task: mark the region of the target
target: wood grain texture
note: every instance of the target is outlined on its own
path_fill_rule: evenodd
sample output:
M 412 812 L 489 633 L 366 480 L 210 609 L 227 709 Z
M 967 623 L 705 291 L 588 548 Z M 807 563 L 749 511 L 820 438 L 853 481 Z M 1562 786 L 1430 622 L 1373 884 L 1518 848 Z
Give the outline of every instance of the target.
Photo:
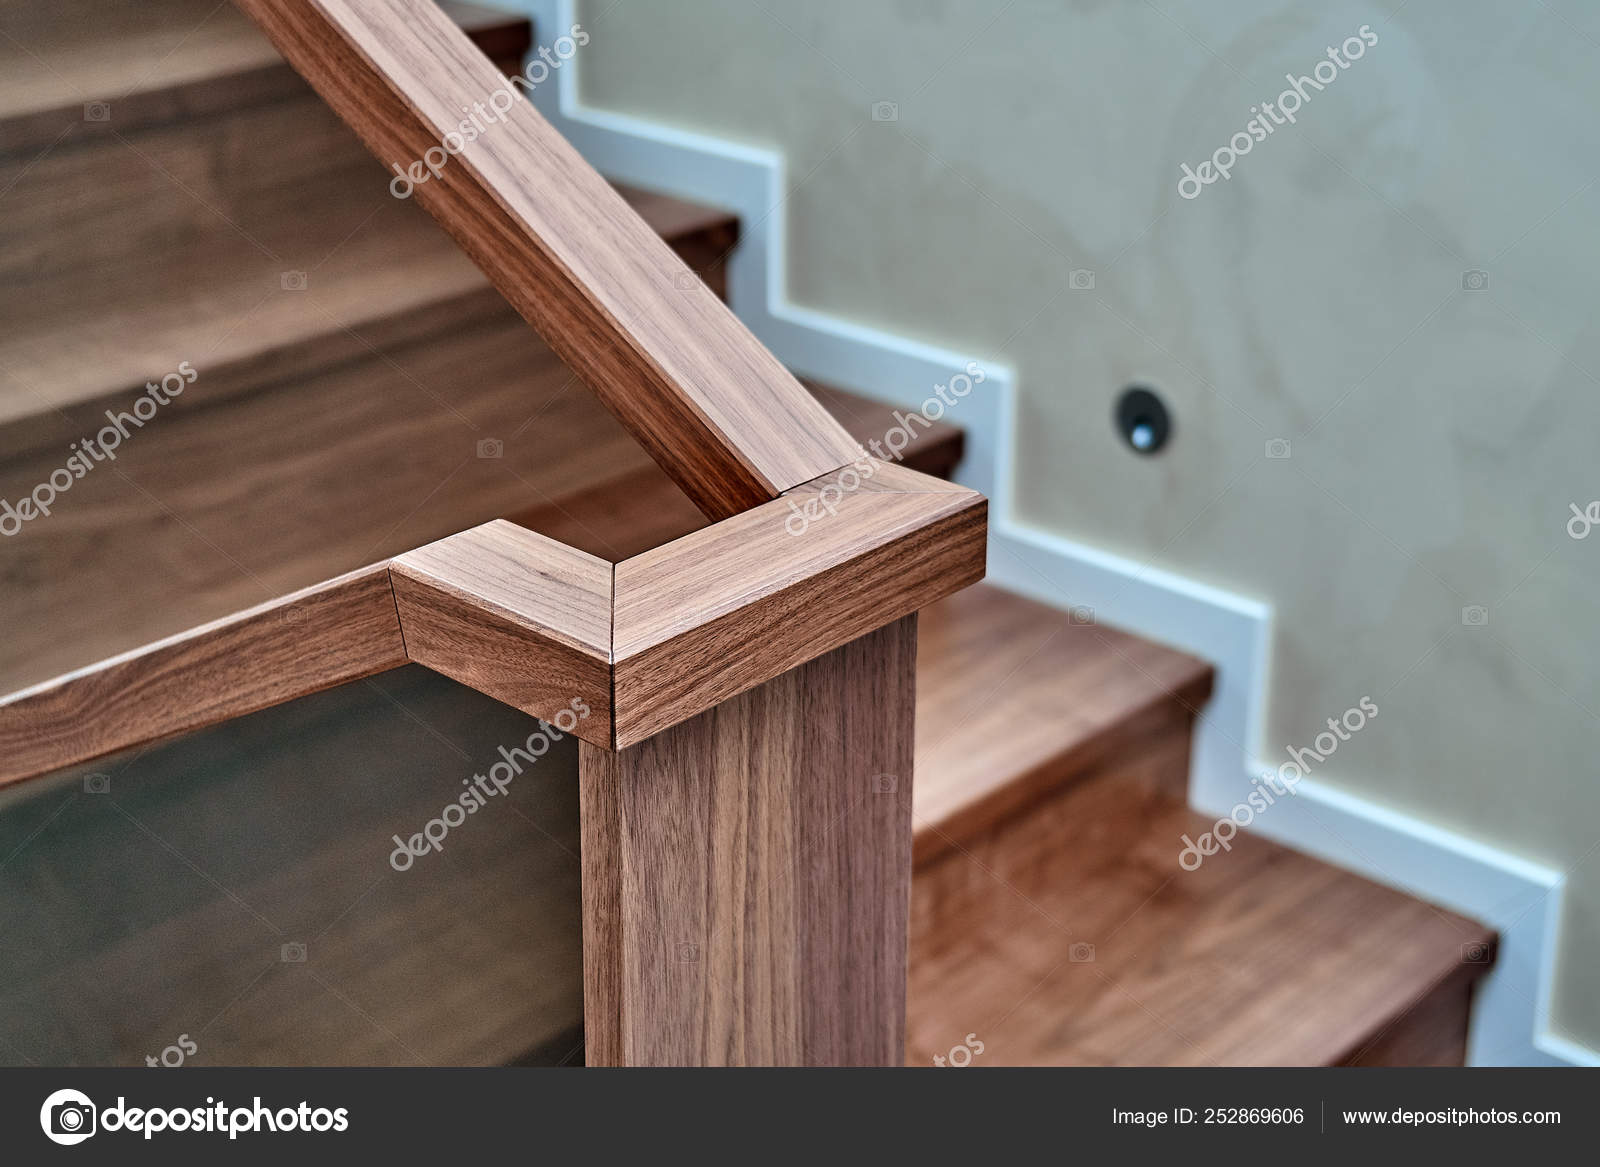
M 0 283 L 0 365 L 16 376 L 0 385 L 0 416 L 21 417 L 0 428 L 0 498 L 19 499 L 58 468 L 71 444 L 106 425 L 102 410 L 126 411 L 145 378 L 187 354 L 198 358 L 199 380 L 94 474 L 78 484 L 50 518 L 9 539 L 0 562 L 0 604 L 12 618 L 0 643 L 0 692 L 10 692 L 535 504 L 550 524 L 613 559 L 638 551 L 632 522 L 585 497 L 615 478 L 651 471 L 652 509 L 698 517 L 698 512 L 503 300 L 426 216 L 370 187 L 370 162 L 336 122 L 340 142 L 316 141 L 319 150 L 355 149 L 364 174 L 315 188 L 330 201 L 308 222 L 298 206 L 232 210 L 242 226 L 306 268 L 340 245 L 302 292 L 279 290 L 279 265 L 215 222 L 190 249 L 162 248 L 146 237 L 136 262 L 103 255 L 92 264 Z M 664 229 L 687 256 L 714 246 L 731 228 L 727 215 L 629 191 Z M 125 192 L 89 204 L 111 235 L 140 233 L 120 215 L 134 206 L 170 203 Z M 236 140 L 220 158 L 161 159 L 195 184 L 227 157 L 250 157 Z M 92 224 L 36 222 L 39 238 L 74 237 Z M 14 217 L 0 217 L 0 256 L 10 256 Z M 187 239 L 202 226 L 184 221 L 159 227 Z M 503 444 L 498 459 L 475 456 L 484 438 Z M 61 181 L 94 190 L 92 170 Z M 60 250 L 40 258 L 46 272 L 66 262 Z M 148 163 L 127 152 L 118 160 L 144 172 Z
M 868 489 L 831 496 L 808 519 L 803 506 L 825 498 L 814 485 L 616 565 L 613 665 L 617 747 L 622 749 L 866 632 L 919 609 L 982 578 L 985 563 L 987 503 L 980 495 L 897 466 L 878 466 L 878 477 L 912 489 L 892 493 Z
M 581 746 L 587 1037 L 590 1064 L 663 1065 L 890 1065 L 902 1059 L 915 669 L 915 617 L 907 617 L 851 642 L 628 750 L 613 754 Z
M 634 770 L 624 765 L 625 754 L 580 742 L 579 779 L 581 890 L 583 910 L 583 952 L 585 1065 L 591 1067 L 620 1067 L 628 1064 L 627 1016 L 625 983 L 630 931 L 624 912 L 624 870 L 627 842 L 622 819 L 624 785 L 634 780 Z
M 1404 1066 L 1457 1067 L 1466 1065 L 1468 1033 L 1472 999 L 1479 975 L 1468 965 L 1463 964 L 1425 992 L 1421 999 L 1374 1033 L 1363 1035 L 1359 1045 L 1337 1064 L 1356 1067 Z
M 305 83 L 290 70 L 258 30 L 233 4 L 204 0 L 143 0 L 107 3 L 103 0 L 55 0 L 47 5 L 11 6 L 1 15 L 7 36 L 0 38 L 0 152 L 38 152 L 69 130 L 74 139 L 114 131 L 124 133 L 168 120 L 219 115 L 264 102 L 294 97 L 305 92 Z M 525 17 L 465 3 L 444 2 L 441 6 L 493 60 L 517 61 L 531 44 L 531 26 Z M 102 123 L 84 121 L 84 105 L 97 101 L 111 104 L 110 118 Z
M 83 675 L 70 675 L 0 700 L 0 783 L 17 781 L 114 751 L 215 723 L 407 663 L 387 567 L 364 569 L 110 660 Z
M 352 133 L 308 90 L 296 99 L 251 107 L 222 118 L 182 120 L 98 143 L 0 159 L 0 186 L 8 190 L 0 231 L 0 362 L 11 375 L 0 387 L 0 421 L 137 390 L 187 357 L 207 376 L 208 385 L 254 386 L 369 355 L 383 345 L 404 345 L 507 314 L 523 325 L 474 264 L 417 204 L 392 198 L 384 175 Z M 678 251 L 684 265 L 709 266 L 730 247 L 736 221 L 727 214 L 630 189 L 623 193 Z M 304 287 L 284 288 L 284 272 L 305 273 Z
M 116 462 L 100 466 L 59 499 L 53 513 L 6 540 L 0 559 L 0 607 L 8 616 L 0 645 L 0 691 L 10 692 L 421 546 L 542 501 L 555 507 L 630 470 L 650 468 L 650 460 L 517 317 L 503 311 L 441 340 L 434 337 L 252 392 L 231 394 L 224 375 L 202 370 L 200 379 L 120 448 Z M 0 498 L 19 499 L 59 467 L 71 441 L 97 432 L 107 419 L 88 416 L 78 425 L 55 427 L 49 446 L 0 461 Z M 605 546 L 608 518 L 589 509 L 590 537 Z M 478 457 L 477 444 L 498 441 L 498 457 Z
M 1164 723 L 1192 716 L 1210 696 L 1215 669 L 1193 656 L 1096 623 L 1087 608 L 1064 612 L 991 586 L 979 585 L 951 596 L 923 612 L 921 635 L 924 670 L 919 692 L 916 858 L 919 866 L 1010 815 L 1024 811 L 1043 794 L 1138 746 Z M 1188 771 L 1187 758 L 1179 759 L 1170 793 L 1182 798 Z
M 351 382 L 349 401 L 358 411 L 316 414 L 342 463 L 316 450 L 307 455 L 292 416 L 295 398 L 241 396 L 233 407 L 267 422 L 237 429 L 235 444 L 213 442 L 221 410 L 200 411 L 192 428 L 175 415 L 140 439 L 172 481 L 145 479 L 134 489 L 109 477 L 94 478 L 73 494 L 71 509 L 22 536 L 0 575 L 0 590 L 15 621 L 0 653 L 0 673 L 56 661 L 79 671 L 57 684 L 56 700 L 66 706 L 96 698 L 119 662 L 86 667 L 109 649 L 160 641 L 174 621 L 244 602 L 262 586 L 298 582 L 370 547 L 370 517 L 386 505 L 405 505 L 405 522 L 388 532 L 388 545 L 448 523 L 477 489 L 466 475 L 486 475 L 501 498 L 514 497 L 529 481 L 495 461 L 468 460 L 469 472 L 441 470 L 452 490 L 420 478 L 428 507 L 407 503 L 398 478 L 384 479 L 382 470 L 415 423 L 368 392 L 364 373 Z M 580 734 L 610 742 L 609 628 L 601 622 L 600 580 L 609 586 L 610 564 L 524 531 L 510 541 L 582 566 L 597 592 L 583 632 L 571 643 L 540 639 L 487 600 L 477 617 L 463 609 L 462 596 L 437 583 L 451 580 L 453 567 L 434 563 L 435 552 L 407 558 L 396 572 L 417 659 L 536 715 L 550 717 L 578 695 L 592 702 Z M 824 650 L 850 629 L 868 627 L 887 610 L 889 619 L 960 584 L 960 575 L 895 581 L 881 593 L 889 608 L 873 607 L 870 562 L 895 563 L 922 547 L 952 550 L 971 573 L 981 573 L 981 518 L 969 514 L 978 496 L 940 486 L 935 493 L 860 495 L 892 504 L 869 521 L 889 524 L 844 552 L 863 551 L 870 563 L 856 566 L 825 556 L 819 562 L 838 586 L 856 589 L 846 606 L 821 623 L 821 640 L 791 630 L 767 644 L 738 645 L 739 686 Z M 615 493 L 603 477 L 596 499 L 584 482 L 626 465 L 630 442 L 617 447 L 600 440 L 570 451 L 579 461 L 565 469 L 559 456 L 545 459 L 542 470 L 574 485 L 549 504 L 562 517 L 631 539 L 651 508 L 612 511 Z M 38 740 L 33 773 L 87 756 L 51 732 Z M 294 505 L 277 498 L 257 479 L 239 476 L 238 464 L 263 466 L 294 487 Z M 646 463 L 662 513 L 686 517 L 689 504 Z M 585 399 L 558 396 L 544 420 L 569 435 L 582 431 L 562 422 L 566 408 Z M 117 575 L 58 566 L 109 557 L 123 566 Z M 219 482 L 227 479 L 223 461 L 233 461 L 233 493 L 222 493 L 197 468 L 215 464 Z M 753 586 L 745 597 L 750 603 L 784 605 L 777 593 Z M 284 528 L 278 512 L 317 516 L 306 526 Z M 126 744 L 116 724 L 95 753 Z M 260 512 L 257 522 L 243 521 L 239 495 Z M 704 693 L 686 692 L 675 708 L 692 708 Z M 254 457 L 258 440 L 283 460 Z M 526 598 L 500 605 L 517 613 L 537 599 Z M 783 577 L 777 582 L 792 593 L 807 582 Z M 579 413 L 617 427 L 588 404 Z M 374 473 L 352 473 L 365 456 L 373 461 Z M 192 499 L 177 522 L 169 504 Z M 319 382 L 325 411 L 337 399 Z M 37 587 L 34 579 L 55 575 L 54 588 Z M 522 369 L 514 347 L 505 359 Z M 352 424 L 352 417 L 369 417 L 374 425 Z M 290 686 L 275 699 L 299 696 Z M 547 655 L 527 655 L 540 642 Z M 30 479 L 23 464 L 16 481 Z
M 1334 1065 L 1359 1054 L 1439 991 L 1451 993 L 1490 967 L 1462 959 L 1494 939 L 1484 926 L 1244 832 L 1193 872 L 1179 867 L 1183 835 L 1195 838 L 1215 825 L 1168 790 L 1171 773 L 1187 765 L 1191 716 L 1169 707 L 1167 725 L 1090 771 L 919 869 L 914 882 L 907 1060 L 922 1066 L 974 1031 L 987 1046 L 976 1065 Z M 1453 1021 L 1464 1030 L 1464 1010 Z
M 856 445 L 710 290 L 701 284 L 526 100 L 518 100 L 414 194 L 484 271 L 493 283 L 700 507 L 714 519 L 736 514 L 853 459 Z M 385 164 L 408 166 L 458 126 L 462 112 L 508 86 L 504 78 L 430 0 L 238 0 L 275 45 Z
M 613 562 L 630 557 L 706 525 L 696 508 L 587 394 L 568 389 L 566 371 L 521 321 L 501 310 L 467 329 L 252 392 L 237 388 L 225 372 L 206 371 L 190 391 L 126 445 L 116 463 L 102 467 L 59 501 L 55 514 L 8 539 L 0 563 L 0 603 L 9 617 L 0 645 L 0 693 L 15 691 L 358 567 L 502 516 Z M 32 452 L 13 426 L 0 431 L 0 498 L 19 499 L 58 467 L 69 442 L 99 429 L 91 413 L 78 424 L 50 424 Z M 477 439 L 504 439 L 500 458 L 475 457 Z M 452 384 L 463 366 L 475 375 Z M 536 410 L 538 425 L 521 429 Z
M 746 517 L 704 531 L 704 542 L 675 551 L 641 581 L 629 619 L 657 641 L 625 669 L 626 733 L 643 736 L 949 592 L 982 574 L 982 498 L 888 465 L 884 478 L 916 488 L 914 493 L 860 491 L 829 518 L 834 534 L 814 539 L 785 536 L 770 556 Z M 408 656 L 535 716 L 555 717 L 579 697 L 591 708 L 577 733 L 604 745 L 619 740 L 613 710 L 618 674 L 611 661 L 614 610 L 611 563 L 505 522 L 403 556 L 394 564 L 394 589 Z M 169 620 L 262 586 L 258 575 L 235 576 L 239 560 L 202 555 L 219 589 L 199 589 L 179 607 L 153 605 L 175 576 L 170 551 L 111 510 L 85 524 L 59 518 L 23 546 L 46 557 L 7 560 L 11 610 L 19 619 L 5 645 L 20 663 L 36 664 L 50 652 L 75 653 L 78 665 L 107 634 L 84 616 L 105 621 L 112 637 L 137 637 L 142 621 Z M 112 717 L 98 728 L 47 724 L 50 707 L 66 719 L 98 702 L 130 672 L 124 658 L 113 658 L 19 695 L 13 717 L 47 717 L 43 727 L 12 726 L 30 749 L 14 753 L 15 777 L 45 772 L 162 733 Z M 159 555 L 166 576 L 153 575 L 149 590 L 89 571 L 71 572 L 63 589 L 30 587 L 29 572 L 53 562 L 55 539 L 81 539 L 103 558 L 108 548 L 99 522 L 133 551 Z M 282 553 L 284 544 L 252 537 L 227 498 L 219 498 L 214 522 L 156 525 L 200 552 L 232 543 L 245 558 Z M 362 523 L 362 512 L 331 506 L 309 476 L 300 486 L 327 517 L 309 528 L 318 539 L 337 534 L 341 523 Z M 170 659 L 169 692 L 208 683 L 209 657 L 199 650 Z M 290 700 L 324 684 L 318 673 L 285 669 L 279 686 L 262 685 L 261 703 Z M 262 563 L 262 571 L 314 571 L 317 538 L 290 539 L 296 558 Z M 329 420 L 338 430 L 360 435 L 381 456 L 383 434 Z M 175 421 L 148 438 L 159 445 L 182 436 Z M 395 484 L 347 474 L 380 495 Z M 212 635 L 208 626 L 173 637 L 172 645 Z M 169 645 L 159 640 L 127 658 L 136 661 Z M 198 460 L 174 459 L 174 472 L 192 474 Z M 188 726 L 186 710 L 169 711 L 174 730 Z M 223 618 L 215 628 L 229 629 L 251 613 Z M 206 448 L 213 457 L 235 458 L 240 450 Z M 297 603 L 291 595 L 260 610 Z M 363 635 L 359 611 L 349 634 Z M 583 452 L 592 464 L 602 447 Z
M 409 658 L 529 714 L 550 722 L 580 706 L 588 711 L 571 731 L 584 740 L 609 745 L 612 735 L 610 656 L 613 569 L 609 563 L 507 522 L 495 521 L 399 557 L 391 563 L 394 593 Z

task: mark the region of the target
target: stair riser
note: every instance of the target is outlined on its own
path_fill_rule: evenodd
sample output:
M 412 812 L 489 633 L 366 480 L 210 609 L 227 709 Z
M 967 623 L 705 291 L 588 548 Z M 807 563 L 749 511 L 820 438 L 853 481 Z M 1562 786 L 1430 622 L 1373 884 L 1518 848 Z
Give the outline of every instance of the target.
M 1027 769 L 1010 772 L 1008 782 L 991 792 L 989 796 L 943 818 L 937 831 L 919 831 L 914 850 L 918 869 L 930 868 L 950 853 L 984 841 L 1007 829 L 1010 821 L 1027 815 L 1078 783 L 1090 781 L 1110 767 L 1128 766 L 1127 776 L 1152 793 L 1181 800 L 1186 796 L 1189 767 L 1189 740 L 1194 714 L 1210 696 L 1211 679 L 1208 673 L 1179 692 L 1154 696 L 1142 707 L 1128 708 L 1115 724 L 1075 746 L 1072 751 Z
M 1138 719 L 1141 732 L 1115 754 L 1059 779 L 1049 790 L 987 826 L 945 839 L 947 846 L 932 859 L 919 863 L 913 887 L 913 933 L 938 931 L 954 919 L 971 914 L 982 915 L 991 900 L 1011 898 L 1038 876 L 1042 858 L 1059 849 L 1086 845 L 1105 831 L 1108 824 L 1079 821 L 1071 793 L 1094 785 L 1127 784 L 1152 800 L 1182 798 L 1187 784 L 1192 743 L 1193 716 L 1170 703 Z M 1173 840 L 1173 871 L 1179 845 Z
M 1349 1066 L 1417 1066 L 1456 1067 L 1465 1065 L 1471 1003 L 1476 981 L 1471 977 L 1459 976 L 1435 990 L 1426 1001 L 1366 1040 L 1339 1064 Z

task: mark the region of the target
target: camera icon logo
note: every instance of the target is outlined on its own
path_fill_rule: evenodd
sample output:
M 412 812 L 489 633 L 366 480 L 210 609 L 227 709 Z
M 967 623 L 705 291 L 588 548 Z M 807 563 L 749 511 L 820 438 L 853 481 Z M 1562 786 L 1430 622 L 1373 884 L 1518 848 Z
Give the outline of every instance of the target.
M 307 946 L 302 942 L 289 942 L 280 946 L 280 961 L 284 963 L 305 963 L 307 959 Z
M 1489 964 L 1492 957 L 1491 945 L 1483 942 L 1471 942 L 1461 945 L 1461 959 L 1463 963 Z
M 1096 286 L 1096 274 L 1094 270 L 1088 269 L 1072 269 L 1069 273 L 1069 288 L 1074 291 L 1087 290 L 1094 290 Z
M 83 121 L 101 123 L 110 121 L 111 111 L 110 104 L 102 101 L 95 101 L 84 104 Z
M 479 459 L 488 460 L 499 459 L 503 457 L 504 444 L 502 440 L 493 438 L 486 438 L 478 441 L 476 447 L 476 454 Z
M 1069 611 L 1069 620 L 1071 624 L 1089 626 L 1096 624 L 1094 608 L 1087 605 L 1074 605 Z
M 691 942 L 681 942 L 676 945 L 676 958 L 679 963 L 696 963 L 700 961 L 701 951 L 698 944 Z
M 83 1093 L 70 1089 L 61 1089 L 49 1095 L 41 1108 L 40 1116 L 41 1126 L 46 1136 L 54 1142 L 63 1145 L 75 1145 L 94 1135 L 97 1128 L 97 1111 L 94 1103 Z
M 108 794 L 110 790 L 111 780 L 108 774 L 101 772 L 87 774 L 84 779 L 84 791 L 88 794 Z
M 1274 460 L 1288 460 L 1291 456 L 1291 444 L 1288 439 L 1280 438 L 1267 440 L 1265 447 L 1265 457 Z
M 893 122 L 898 121 L 899 113 L 899 108 L 897 103 L 889 101 L 879 101 L 872 104 L 871 111 L 872 120 L 876 122 Z
M 674 287 L 681 291 L 692 292 L 700 285 L 700 280 L 692 271 L 680 271 L 673 276 Z
M 307 272 L 296 270 L 282 272 L 280 280 L 281 286 L 284 291 L 305 291 L 308 286 Z
M 1085 942 L 1073 943 L 1069 948 L 1069 961 L 1076 963 L 1090 963 L 1095 961 L 1096 955 L 1095 945 Z
M 881 773 L 873 776 L 871 782 L 873 792 L 877 794 L 895 794 L 898 789 L 898 779 L 897 775 L 886 773 Z
M 1489 274 L 1485 271 L 1477 269 L 1463 271 L 1462 280 L 1462 289 L 1468 291 L 1479 291 L 1486 290 L 1489 286 Z
M 1464 626 L 1475 627 L 1486 626 L 1489 622 L 1489 611 L 1484 605 L 1469 605 L 1462 608 L 1461 613 L 1461 621 Z

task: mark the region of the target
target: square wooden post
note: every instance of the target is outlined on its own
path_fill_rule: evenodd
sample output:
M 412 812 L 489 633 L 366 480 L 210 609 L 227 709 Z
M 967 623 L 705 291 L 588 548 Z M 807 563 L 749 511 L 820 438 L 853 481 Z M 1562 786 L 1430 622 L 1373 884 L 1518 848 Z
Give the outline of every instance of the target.
M 911 814 L 916 627 L 914 614 L 871 632 L 618 753 L 583 744 L 581 776 L 586 1045 L 589 1065 L 897 1065 L 903 1062 L 908 913 L 911 869 Z

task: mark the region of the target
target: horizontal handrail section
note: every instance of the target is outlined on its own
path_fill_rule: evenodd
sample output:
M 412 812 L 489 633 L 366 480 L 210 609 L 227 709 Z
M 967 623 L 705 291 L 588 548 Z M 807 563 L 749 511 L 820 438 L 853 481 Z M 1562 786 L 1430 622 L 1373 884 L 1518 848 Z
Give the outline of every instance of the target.
M 253 712 L 408 663 L 421 664 L 534 716 L 550 721 L 581 700 L 591 709 L 574 734 L 605 750 L 625 748 L 983 578 L 987 504 L 982 495 L 900 466 L 884 465 L 845 491 L 837 473 L 802 485 L 784 497 L 614 565 L 501 519 L 0 699 L 0 786 Z

